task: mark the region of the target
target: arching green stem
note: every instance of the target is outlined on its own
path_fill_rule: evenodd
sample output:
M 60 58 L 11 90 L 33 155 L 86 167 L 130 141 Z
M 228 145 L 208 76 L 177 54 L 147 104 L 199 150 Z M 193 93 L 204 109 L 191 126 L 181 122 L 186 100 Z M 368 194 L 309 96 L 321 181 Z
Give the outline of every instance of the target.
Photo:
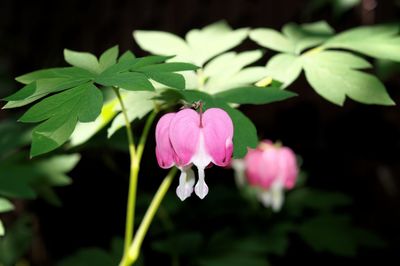
M 177 168 L 173 168 L 164 179 L 153 198 L 151 203 L 140 225 L 132 243 L 127 254 L 126 252 L 119 266 L 128 266 L 135 262 L 138 258 L 140 253 L 140 249 L 145 236 L 154 217 L 156 213 L 159 208 L 162 201 L 170 186 L 177 171 Z

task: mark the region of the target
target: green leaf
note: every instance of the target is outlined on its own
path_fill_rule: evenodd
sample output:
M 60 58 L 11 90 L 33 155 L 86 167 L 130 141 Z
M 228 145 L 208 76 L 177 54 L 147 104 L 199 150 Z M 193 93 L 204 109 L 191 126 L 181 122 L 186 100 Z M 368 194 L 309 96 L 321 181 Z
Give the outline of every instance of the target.
M 175 72 L 192 70 L 196 70 L 200 67 L 198 67 L 192 64 L 187 63 L 175 62 L 171 62 L 169 63 L 157 64 L 147 65 L 140 67 L 135 67 L 135 71 L 146 72 L 152 72 L 150 73 L 157 72 Z
M 192 62 L 190 56 L 190 49 L 183 39 L 173 34 L 167 32 L 157 31 L 146 31 L 138 30 L 133 32 L 133 36 L 138 45 L 144 50 L 157 55 L 175 55 L 178 57 L 174 59 L 190 62 Z
M 247 147 L 255 148 L 258 143 L 257 131 L 253 123 L 242 113 L 240 111 L 233 108 L 223 101 L 218 99 L 215 99 L 210 95 L 203 92 L 192 90 L 183 90 L 178 92 L 183 96 L 181 97 L 188 102 L 203 101 L 206 109 L 214 107 L 220 108 L 226 111 L 232 120 L 234 125 L 234 135 L 233 139 L 234 149 L 234 158 L 240 158 L 244 157 L 247 153 Z
M 375 26 L 366 26 L 360 27 L 346 31 L 335 36 L 328 40 L 323 46 L 325 48 L 335 48 L 346 49 L 361 53 L 375 58 L 384 59 L 395 61 L 400 61 L 400 44 L 399 25 L 377 25 Z
M 322 215 L 308 220 L 298 227 L 298 232 L 304 241 L 314 249 L 315 251 L 320 252 L 324 251 L 343 256 L 355 256 L 356 254 L 358 244 L 356 239 L 352 233 L 352 228 L 347 217 L 328 215 Z
M 284 88 L 291 84 L 297 79 L 300 74 L 302 70 L 302 63 L 300 58 L 296 55 L 280 53 L 272 57 L 268 62 L 266 66 L 266 76 L 268 76 L 283 83 Z
M 333 15 L 337 18 L 338 18 L 346 12 L 351 9 L 355 7 L 361 3 L 361 0 L 336 0 L 331 3 L 333 5 L 332 9 Z
M 30 185 L 30 183 L 34 174 L 31 170 L 33 169 L 20 164 L 7 162 L 0 165 L 0 194 L 8 197 L 17 198 L 31 199 L 35 198 L 36 194 L 33 189 Z
M 26 216 L 21 216 L 7 231 L 7 233 L 4 237 L 0 238 L 0 265 L 17 265 L 18 260 L 26 254 L 31 246 L 32 242 L 33 235 L 31 223 L 31 219 Z
M 332 212 L 336 208 L 345 206 L 349 206 L 352 202 L 351 198 L 341 193 L 331 192 L 307 188 L 300 188 L 302 189 L 297 189 L 289 193 L 287 197 L 285 207 L 291 214 L 298 215 L 302 213 L 304 209 L 310 209 L 315 211 L 326 212 Z
M 55 265 L 59 266 L 86 266 L 90 265 L 103 266 L 113 266 L 118 265 L 122 257 L 123 247 L 123 240 L 119 238 L 113 238 L 111 245 L 111 252 L 95 247 L 83 248 L 79 250 L 73 254 L 62 260 Z
M 383 84 L 376 77 L 366 73 L 358 71 L 357 69 L 369 67 L 369 63 L 361 58 L 346 52 L 332 51 L 322 51 L 324 52 L 306 54 L 302 57 L 303 61 L 303 65 L 307 79 L 310 84 L 316 91 L 319 94 L 326 99 L 338 105 L 343 105 L 346 97 L 347 96 L 354 100 L 367 104 L 393 105 L 395 104 L 388 94 Z
M 200 29 L 194 29 L 187 33 L 186 37 L 186 41 L 179 37 L 170 33 L 158 31 L 134 31 L 133 36 L 135 40 L 142 49 L 154 54 L 165 55 L 177 55 L 172 61 L 180 61 L 193 63 L 199 66 L 203 66 L 206 62 L 217 55 L 238 45 L 247 37 L 248 29 L 243 29 L 233 30 L 224 22 L 218 22 Z
M 118 46 L 117 45 L 107 50 L 100 56 L 99 61 L 100 70 L 102 71 L 113 65 L 117 63 L 117 60 L 119 52 Z
M 383 248 L 387 247 L 387 244 L 381 237 L 374 233 L 364 229 L 359 228 L 355 228 L 353 231 L 356 239 L 357 239 L 358 243 L 366 247 L 375 248 Z
M 120 57 L 118 61 L 119 62 L 123 62 L 123 61 L 135 59 L 135 55 L 130 51 L 129 50 L 125 52 L 120 56 Z
M 335 33 L 335 30 L 325 21 L 316 21 L 316 22 L 301 24 L 301 28 L 307 32 L 315 34 L 325 35 L 323 34 L 330 35 L 331 35 Z
M 53 200 L 57 197 L 51 189 L 51 187 L 68 185 L 71 183 L 71 179 L 65 174 L 72 170 L 78 162 L 80 158 L 79 154 L 61 155 L 39 160 L 26 161 L 24 153 L 23 156 L 13 157 L 5 159 L 0 165 L 0 194 L 8 197 L 30 199 L 34 198 L 37 194 L 42 197 Z
M 133 72 L 124 72 L 122 73 L 118 73 L 114 75 L 100 76 L 94 80 L 98 83 L 104 86 L 112 86 L 128 90 L 135 91 L 153 91 L 154 87 L 145 75 L 141 73 Z
M 250 39 L 254 41 L 261 46 L 265 47 L 272 50 L 280 52 L 292 53 L 296 50 L 293 44 L 289 39 L 279 32 L 275 30 L 267 28 L 258 28 L 260 29 L 255 29 L 250 32 Z
M 50 78 L 46 78 L 35 80 L 31 83 L 27 85 L 12 95 L 11 95 L 4 99 L 9 102 L 2 108 L 13 108 L 23 106 L 35 101 L 51 93 L 62 91 L 91 81 L 95 76 L 89 72 L 85 70 L 76 68 L 65 68 L 61 70 L 57 71 L 58 77 Z M 25 80 L 29 80 L 28 78 Z
M 0 213 L 8 212 L 14 210 L 14 207 L 12 203 L 8 200 L 4 198 L 0 197 Z
M 36 172 L 36 176 L 33 181 L 34 185 L 38 184 L 39 185 L 45 184 L 49 186 L 65 186 L 71 184 L 71 179 L 64 174 L 69 172 L 76 166 L 80 159 L 80 154 L 69 154 L 67 155 L 61 155 L 55 156 L 41 160 L 37 162 L 33 165 L 34 171 Z
M 191 49 L 191 55 L 195 64 L 202 66 L 208 61 L 215 56 L 233 48 L 240 44 L 243 40 L 247 38 L 249 29 L 245 28 L 234 30 L 232 30 L 226 22 L 220 21 L 207 26 L 202 29 L 194 29 L 188 32 L 186 36 L 186 40 L 188 44 Z
M 101 113 L 95 121 L 87 123 L 78 123 L 70 139 L 70 146 L 77 146 L 82 144 L 89 140 L 93 136 L 103 128 L 116 116 L 118 112 L 116 107 L 119 106 L 118 100 L 115 96 L 103 105 Z M 135 101 L 134 104 L 130 104 L 126 106 L 128 110 L 137 104 Z M 133 94 L 142 93 L 148 93 L 146 92 L 137 92 Z M 122 96 L 124 101 L 125 103 L 125 98 L 126 97 Z M 125 126 L 125 123 L 121 124 Z
M 90 265 L 103 266 L 111 266 L 116 265 L 119 263 L 113 259 L 107 252 L 99 248 L 85 248 L 87 249 L 82 249 L 77 252 L 71 256 L 60 261 L 56 266 L 86 266 Z
M 29 84 L 33 82 L 38 80 L 43 79 L 62 78 L 69 79 L 75 78 L 73 79 L 82 78 L 86 78 L 90 79 L 94 77 L 94 74 L 84 69 L 79 68 L 75 67 L 65 67 L 61 68 L 51 68 L 47 69 L 39 70 L 25 74 L 16 78 L 17 81 L 24 84 Z
M 291 42 L 294 46 L 294 53 L 299 54 L 304 50 L 313 47 L 322 43 L 326 40 L 333 35 L 334 31 L 325 21 L 320 21 L 315 23 L 299 25 L 294 23 L 288 23 L 281 29 L 284 34 Z
M 73 50 L 64 49 L 64 58 L 66 62 L 73 66 L 79 67 L 80 68 L 85 69 L 93 73 L 99 73 L 101 69 L 99 63 L 97 59 L 93 54 L 85 52 L 71 51 Z
M 251 86 L 253 87 L 245 87 L 237 88 L 229 90 L 215 94 L 215 97 L 223 100 L 230 103 L 247 104 L 265 104 L 284 100 L 296 96 L 296 94 L 292 92 L 283 90 L 279 88 L 271 87 L 257 87 Z
M 88 122 L 94 120 L 100 112 L 102 101 L 102 93 L 94 85 L 87 83 L 64 92 L 54 95 L 43 100 L 32 107 L 21 117 L 19 121 L 24 122 L 39 122 L 53 117 L 65 115 L 67 113 L 72 113 L 76 114 L 81 122 Z
M 2 155 L 0 155 L 0 158 L 4 158 L 9 154 L 30 143 L 31 137 L 31 130 L 24 125 L 13 120 L 3 119 L 0 124 L 0 136 L 1 134 L 0 143 L 0 150 L 2 151 Z M 18 132 L 18 134 L 15 133 Z
M 145 57 L 137 58 L 134 60 L 132 65 L 131 66 L 130 70 L 136 70 L 146 66 L 163 63 L 167 60 L 172 58 L 176 58 L 172 55 L 163 56 L 155 55 L 151 55 Z
M 181 90 L 185 89 L 185 80 L 182 75 L 176 73 L 162 72 L 147 72 L 146 75 L 153 80 L 160 83 L 172 88 L 182 89 Z
M 239 253 L 239 254 L 232 253 L 230 254 L 224 255 L 216 257 L 210 258 L 204 258 L 200 260 L 199 259 L 198 265 L 203 266 L 244 266 L 242 265 L 251 266 L 268 266 L 270 265 L 265 256 L 257 256 L 249 254 L 243 254 Z
M 261 50 L 253 50 L 240 53 L 232 52 L 225 53 L 210 61 L 204 68 L 204 78 L 206 81 L 204 88 L 208 93 L 213 94 L 230 89 L 241 86 L 251 85 L 265 76 L 265 69 L 261 67 L 244 68 L 248 65 L 253 63 L 261 58 L 263 54 Z
M 48 97 L 32 107 L 19 119 L 23 122 L 37 122 L 46 121 L 36 127 L 33 131 L 31 154 L 33 156 L 48 152 L 60 146 L 66 142 L 72 133 L 78 121 L 83 122 L 87 122 L 94 121 L 100 113 L 103 102 L 103 97 L 101 92 L 92 83 L 87 83 L 64 92 Z
M 204 240 L 202 234 L 195 232 L 187 232 L 180 234 L 176 234 L 168 238 L 163 240 L 159 240 L 152 243 L 152 249 L 162 253 L 173 255 L 180 255 L 180 256 L 184 255 L 188 256 L 192 255 L 197 252 L 197 251 L 201 246 Z
M 77 122 L 77 118 L 73 116 L 64 115 L 66 116 L 59 116 L 51 118 L 42 123 L 38 126 L 34 128 L 32 136 L 32 143 L 30 152 L 30 156 L 33 157 L 49 152 L 59 147 L 67 141 L 73 132 Z

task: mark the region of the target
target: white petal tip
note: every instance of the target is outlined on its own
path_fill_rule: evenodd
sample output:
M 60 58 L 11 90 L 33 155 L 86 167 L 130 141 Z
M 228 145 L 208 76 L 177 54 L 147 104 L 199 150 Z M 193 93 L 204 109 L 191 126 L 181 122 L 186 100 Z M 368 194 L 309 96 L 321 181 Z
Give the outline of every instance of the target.
M 178 197 L 179 197 L 181 201 L 183 201 L 187 198 L 190 197 L 193 191 L 193 185 L 187 184 L 183 185 L 179 185 L 176 190 L 176 193 Z
M 196 194 L 200 199 L 204 199 L 206 195 L 207 195 L 209 190 L 208 187 L 204 181 L 202 183 L 199 179 L 199 181 L 196 185 L 195 188 L 195 192 Z

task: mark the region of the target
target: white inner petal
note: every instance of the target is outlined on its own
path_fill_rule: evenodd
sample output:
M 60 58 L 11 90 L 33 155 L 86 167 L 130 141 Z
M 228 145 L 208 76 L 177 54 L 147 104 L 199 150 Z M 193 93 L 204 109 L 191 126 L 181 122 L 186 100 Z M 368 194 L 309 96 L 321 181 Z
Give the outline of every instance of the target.
M 194 173 L 191 167 L 184 167 L 186 168 L 181 169 L 181 174 L 179 178 L 179 184 L 176 190 L 176 193 L 179 198 L 183 201 L 191 195 L 193 191 L 193 188 L 195 181 Z
M 197 166 L 198 172 L 198 181 L 195 187 L 195 191 L 196 195 L 202 199 L 207 195 L 209 190 L 207 185 L 205 182 L 205 175 L 204 170 L 210 163 L 212 159 L 210 155 L 207 153 L 204 140 L 204 136 L 202 131 L 200 131 L 198 148 L 197 151 L 192 158 L 192 163 Z
M 198 197 L 202 199 L 207 195 L 209 190 L 205 180 L 204 168 L 202 168 L 198 167 L 198 181 L 195 187 L 195 192 Z
M 279 179 L 273 183 L 271 187 L 267 190 L 261 191 L 258 196 L 262 204 L 266 207 L 272 207 L 273 211 L 277 212 L 280 211 L 284 202 L 284 189 L 283 184 Z

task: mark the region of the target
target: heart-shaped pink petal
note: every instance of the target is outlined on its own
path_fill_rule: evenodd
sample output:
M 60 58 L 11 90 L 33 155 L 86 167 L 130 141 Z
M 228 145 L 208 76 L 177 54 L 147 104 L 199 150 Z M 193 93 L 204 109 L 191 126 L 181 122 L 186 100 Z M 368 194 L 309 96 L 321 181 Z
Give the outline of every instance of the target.
M 169 138 L 176 155 L 175 163 L 180 166 L 185 166 L 191 163 L 191 159 L 198 149 L 200 132 L 200 119 L 199 114 L 195 111 L 191 109 L 185 109 L 180 111 L 175 115 L 171 121 L 169 128 Z
M 203 114 L 202 119 L 202 131 L 204 135 L 204 143 L 206 147 L 206 150 L 211 157 L 213 163 L 219 166 L 226 166 L 230 163 L 232 155 L 233 149 L 233 145 L 232 141 L 233 135 L 233 124 L 231 119 L 227 113 L 223 110 L 219 108 L 210 108 Z
M 162 168 L 171 168 L 174 164 L 174 151 L 170 142 L 169 133 L 170 122 L 176 114 L 174 113 L 168 113 L 161 117 L 157 124 L 155 136 L 156 136 L 156 156 L 158 164 Z

